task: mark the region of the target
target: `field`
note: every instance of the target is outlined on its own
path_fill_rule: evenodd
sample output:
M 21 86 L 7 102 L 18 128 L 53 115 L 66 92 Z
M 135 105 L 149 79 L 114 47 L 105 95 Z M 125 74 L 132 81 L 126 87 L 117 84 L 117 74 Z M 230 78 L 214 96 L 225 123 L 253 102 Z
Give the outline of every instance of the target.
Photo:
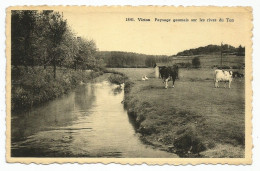
M 220 83 L 220 88 L 214 88 L 213 77 L 214 69 L 180 69 L 179 74 L 179 79 L 175 83 L 175 88 L 171 88 L 171 82 L 168 89 L 165 89 L 161 79 L 154 78 L 154 71 L 151 67 L 142 69 L 138 68 L 127 69 L 117 68 L 116 71 L 124 73 L 128 76 L 131 83 L 125 85 L 125 102 L 129 115 L 135 119 L 138 131 L 142 134 L 142 140 L 147 143 L 164 150 L 176 153 L 182 157 L 244 157 L 245 137 L 245 124 L 244 79 L 234 79 L 231 86 L 231 89 L 225 88 Z M 147 75 L 150 79 L 146 81 L 141 81 L 142 75 Z

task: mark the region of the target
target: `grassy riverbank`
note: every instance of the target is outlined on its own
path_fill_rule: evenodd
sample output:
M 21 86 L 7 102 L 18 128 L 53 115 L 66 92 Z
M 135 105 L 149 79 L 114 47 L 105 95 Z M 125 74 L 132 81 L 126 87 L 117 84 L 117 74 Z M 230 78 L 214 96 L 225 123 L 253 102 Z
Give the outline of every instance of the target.
M 77 71 L 69 69 L 63 68 L 58 68 L 56 78 L 53 78 L 53 74 L 51 68 L 44 69 L 41 67 L 28 68 L 20 67 L 18 68 L 12 68 L 12 82 L 11 99 L 12 109 L 13 111 L 18 110 L 24 110 L 28 109 L 33 106 L 46 102 L 62 95 L 63 94 L 67 93 L 81 83 L 85 83 L 102 74 L 102 71 L 95 71 L 77 70 Z
M 176 153 L 182 157 L 244 157 L 245 137 L 244 133 L 245 129 L 244 118 L 244 80 L 234 80 L 231 89 L 220 88 L 218 89 L 213 88 L 213 75 L 209 69 L 191 70 L 180 70 L 180 79 L 176 81 L 175 88 L 164 89 L 164 86 L 161 80 L 153 77 L 153 69 L 117 69 L 117 71 L 124 73 L 129 77 L 129 81 L 125 84 L 125 102 L 129 115 L 135 118 L 137 124 L 138 130 L 142 135 L 143 141 L 147 143 L 155 146 L 164 150 Z M 149 81 L 140 81 L 144 74 L 148 75 Z

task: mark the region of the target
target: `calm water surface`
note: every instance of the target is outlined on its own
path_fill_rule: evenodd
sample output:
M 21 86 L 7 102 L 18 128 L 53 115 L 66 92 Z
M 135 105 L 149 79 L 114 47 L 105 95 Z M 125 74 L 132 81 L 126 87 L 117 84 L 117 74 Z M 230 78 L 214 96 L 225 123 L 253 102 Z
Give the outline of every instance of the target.
M 91 83 L 79 87 L 73 92 L 60 98 L 47 103 L 42 106 L 33 109 L 29 112 L 12 114 L 11 128 L 12 134 L 12 148 L 11 153 L 13 157 L 27 156 L 32 157 L 38 156 L 39 157 L 151 157 L 178 157 L 174 154 L 155 149 L 142 143 L 131 122 L 122 104 L 124 93 L 121 88 L 111 84 L 106 81 L 101 82 Z

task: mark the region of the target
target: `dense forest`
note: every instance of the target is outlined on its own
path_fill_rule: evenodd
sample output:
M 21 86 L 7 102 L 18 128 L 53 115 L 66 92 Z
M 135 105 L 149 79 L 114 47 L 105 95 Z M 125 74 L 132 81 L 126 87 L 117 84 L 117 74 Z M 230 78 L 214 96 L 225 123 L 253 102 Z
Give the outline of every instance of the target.
M 232 54 L 239 56 L 244 56 L 245 54 L 245 47 L 242 47 L 241 45 L 237 48 L 234 47 L 230 45 L 226 44 L 225 44 L 221 46 L 217 45 L 209 45 L 202 47 L 195 48 L 193 49 L 185 50 L 181 52 L 177 53 L 177 56 L 187 56 L 198 55 L 205 54 L 220 53 L 222 51 L 223 53 L 227 53 Z
M 170 59 L 170 57 L 165 55 L 148 55 L 130 52 L 110 51 L 101 51 L 96 54 L 105 62 L 107 68 L 108 67 L 116 67 L 114 68 L 123 67 L 152 67 L 154 66 L 156 62 L 168 62 Z

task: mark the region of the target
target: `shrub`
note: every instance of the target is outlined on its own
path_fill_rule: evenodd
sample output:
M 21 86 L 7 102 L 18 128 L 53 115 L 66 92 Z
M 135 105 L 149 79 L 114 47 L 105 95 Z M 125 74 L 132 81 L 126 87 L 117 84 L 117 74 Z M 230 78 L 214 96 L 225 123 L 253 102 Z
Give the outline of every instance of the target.
M 111 83 L 119 85 L 126 82 L 124 81 L 128 78 L 126 76 L 121 74 L 122 75 L 116 74 L 111 74 L 108 78 L 108 79 Z
M 192 60 L 192 64 L 195 68 L 199 68 L 201 64 L 200 62 L 200 58 L 198 57 L 194 57 Z

